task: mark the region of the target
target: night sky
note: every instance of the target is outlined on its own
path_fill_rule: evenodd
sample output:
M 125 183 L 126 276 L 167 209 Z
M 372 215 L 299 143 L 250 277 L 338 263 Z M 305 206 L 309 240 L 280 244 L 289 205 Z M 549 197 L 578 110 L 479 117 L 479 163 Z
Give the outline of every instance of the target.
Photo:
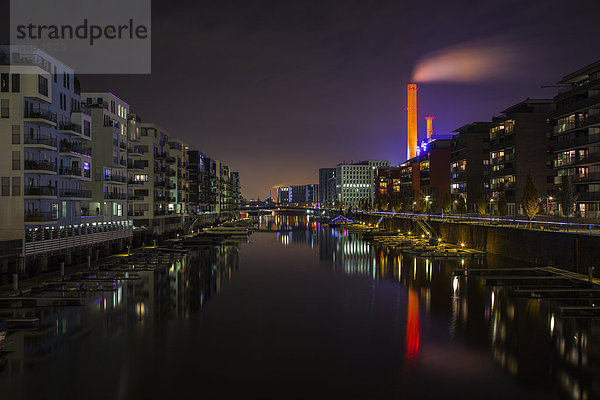
M 405 160 L 406 86 L 415 76 L 419 85 L 419 138 L 425 137 L 425 115 L 435 115 L 435 134 L 446 136 L 463 124 L 491 118 L 505 108 L 528 97 L 552 97 L 557 89 L 540 86 L 554 83 L 564 75 L 599 59 L 598 20 L 600 2 L 596 0 L 542 1 L 416 1 L 412 2 L 322 1 L 202 1 L 152 2 L 152 74 L 147 76 L 81 76 L 83 91 L 111 91 L 129 103 L 145 122 L 152 122 L 188 142 L 191 147 L 223 161 L 241 173 L 243 195 L 248 198 L 266 197 L 271 186 L 318 182 L 318 168 L 365 159 L 388 159 L 394 164 Z

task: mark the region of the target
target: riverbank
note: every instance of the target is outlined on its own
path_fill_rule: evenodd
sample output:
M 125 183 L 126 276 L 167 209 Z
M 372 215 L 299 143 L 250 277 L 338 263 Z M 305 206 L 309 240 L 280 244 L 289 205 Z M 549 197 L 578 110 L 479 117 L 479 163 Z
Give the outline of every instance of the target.
M 361 222 L 375 224 L 381 219 L 380 227 L 390 230 L 399 230 L 416 232 L 424 230 L 419 221 L 425 221 L 429 227 L 433 229 L 435 235 L 450 243 L 457 244 L 464 243 L 468 247 L 489 253 L 504 256 L 534 264 L 552 266 L 587 275 L 589 268 L 595 267 L 594 276 L 599 277 L 600 261 L 600 237 L 586 234 L 536 230 L 522 228 L 477 224 L 447 220 L 442 221 L 429 218 L 424 215 L 419 219 L 409 216 L 396 215 L 383 217 L 377 214 L 361 213 L 355 217 Z

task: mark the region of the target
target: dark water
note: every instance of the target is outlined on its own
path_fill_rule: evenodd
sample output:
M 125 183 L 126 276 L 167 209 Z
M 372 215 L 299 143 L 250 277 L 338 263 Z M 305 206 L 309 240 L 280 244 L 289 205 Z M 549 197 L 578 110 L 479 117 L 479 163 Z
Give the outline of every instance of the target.
M 12 332 L 7 339 L 13 352 L 5 356 L 0 375 L 0 399 L 98 399 L 261 398 L 284 399 L 342 398 L 373 399 L 550 399 L 554 398 L 593 399 L 600 395 L 600 324 L 592 319 L 560 319 L 549 301 L 517 300 L 500 288 L 487 287 L 477 279 L 455 279 L 452 269 L 472 266 L 469 260 L 441 261 L 409 257 L 372 245 L 344 231 L 321 227 L 300 217 L 275 217 L 262 222 L 261 228 L 273 231 L 253 233 L 248 243 L 199 249 L 163 271 L 141 273 L 143 279 L 124 283 L 114 292 L 90 294 L 86 307 L 37 311 L 43 322 L 41 329 Z M 491 267 L 520 265 L 489 256 L 486 263 Z

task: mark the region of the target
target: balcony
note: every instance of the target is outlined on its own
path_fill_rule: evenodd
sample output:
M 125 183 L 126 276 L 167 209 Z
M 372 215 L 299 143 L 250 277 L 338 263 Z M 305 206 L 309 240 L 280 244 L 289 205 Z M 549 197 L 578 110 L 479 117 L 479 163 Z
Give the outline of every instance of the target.
M 24 168 L 25 172 L 30 171 L 35 171 L 38 173 L 43 173 L 56 174 L 56 164 L 46 161 L 24 160 Z
M 90 190 L 72 189 L 61 189 L 60 196 L 63 198 L 74 198 L 91 199 L 92 195 Z
M 127 196 L 125 193 L 105 192 L 104 195 L 104 199 L 127 200 Z
M 154 158 L 157 159 L 165 159 L 167 156 L 166 152 L 155 152 L 154 154 Z
M 33 136 L 27 135 L 25 137 L 24 144 L 29 147 L 35 147 L 40 146 L 48 148 L 55 150 L 57 147 L 57 139 L 53 137 L 44 135 L 37 135 Z
M 140 146 L 129 146 L 127 150 L 128 151 L 128 155 L 135 156 L 142 156 L 144 153 Z
M 169 168 L 167 168 L 165 172 L 167 177 L 172 177 L 176 175 L 175 171 Z
M 575 148 L 589 144 L 600 143 L 600 135 L 581 135 L 583 136 L 568 138 L 559 136 L 557 141 L 554 146 L 555 151 L 565 150 L 571 148 Z
M 50 185 L 46 186 L 24 186 L 24 196 L 43 197 L 56 197 L 57 192 L 55 187 Z
M 48 110 L 44 110 L 40 108 L 35 109 L 31 108 L 26 108 L 24 111 L 24 118 L 27 122 L 31 122 L 40 124 L 44 124 L 50 126 L 56 126 L 57 122 L 57 114 Z
M 59 169 L 59 172 L 61 176 L 82 177 L 82 171 L 80 168 L 72 167 L 63 167 Z
M 91 157 L 92 153 L 92 148 L 83 146 L 81 143 L 74 142 L 70 142 L 63 140 L 60 144 L 60 153 L 73 153 L 77 155 L 81 155 Z
M 128 200 L 131 201 L 143 201 L 145 200 L 145 196 L 144 195 L 136 194 L 134 195 L 128 195 Z
M 131 170 L 142 170 L 146 167 L 145 163 L 141 160 L 137 160 L 139 161 L 129 162 L 128 164 L 128 168 Z
M 594 95 L 571 103 L 561 107 L 557 108 L 553 114 L 556 116 L 567 115 L 574 113 L 574 112 L 584 110 L 590 107 L 595 105 L 600 104 L 600 95 Z
M 32 223 L 42 223 L 53 222 L 58 221 L 58 214 L 54 212 L 27 211 L 25 211 L 24 216 L 24 221 Z
M 557 125 L 553 129 L 553 133 L 557 134 L 569 131 L 571 130 L 585 128 L 593 125 L 600 124 L 600 113 L 595 115 L 591 115 L 584 119 L 578 121 L 565 123 Z
M 599 182 L 600 180 L 600 172 L 594 172 L 596 173 L 581 174 L 581 175 L 577 174 L 572 176 L 572 182 L 575 183 L 580 183 Z M 555 177 L 558 178 L 563 178 L 561 177 Z M 562 179 L 561 182 L 562 184 Z
M 169 164 L 175 164 L 176 160 L 175 158 L 176 157 L 170 156 L 166 158 L 166 162 Z
M 125 142 L 119 142 L 119 146 L 122 150 L 126 150 L 127 148 L 127 143 Z
M 63 133 L 77 135 L 81 135 L 82 131 L 82 129 L 81 125 L 74 123 L 70 121 L 62 121 L 64 122 L 60 122 L 59 127 L 60 132 Z
M 127 183 L 127 180 L 125 176 L 113 175 L 105 175 L 104 177 L 104 181 L 115 183 Z
M 128 182 L 129 185 L 143 185 L 147 183 L 147 181 L 131 179 L 129 179 Z
M 596 201 L 600 201 L 600 192 L 581 192 L 576 194 L 578 195 L 577 201 L 578 203 L 585 202 Z

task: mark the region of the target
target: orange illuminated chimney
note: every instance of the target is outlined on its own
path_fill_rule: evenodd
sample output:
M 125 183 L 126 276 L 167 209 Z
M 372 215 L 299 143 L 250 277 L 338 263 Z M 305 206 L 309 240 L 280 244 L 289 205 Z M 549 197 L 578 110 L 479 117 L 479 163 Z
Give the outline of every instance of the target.
M 409 84 L 407 87 L 407 153 L 407 159 L 410 159 L 416 156 L 417 140 L 417 84 Z
M 433 134 L 433 127 L 432 123 L 434 118 L 436 118 L 433 116 L 427 116 L 425 118 L 427 122 L 427 131 L 426 129 L 427 135 L 427 139 L 429 143 Z

